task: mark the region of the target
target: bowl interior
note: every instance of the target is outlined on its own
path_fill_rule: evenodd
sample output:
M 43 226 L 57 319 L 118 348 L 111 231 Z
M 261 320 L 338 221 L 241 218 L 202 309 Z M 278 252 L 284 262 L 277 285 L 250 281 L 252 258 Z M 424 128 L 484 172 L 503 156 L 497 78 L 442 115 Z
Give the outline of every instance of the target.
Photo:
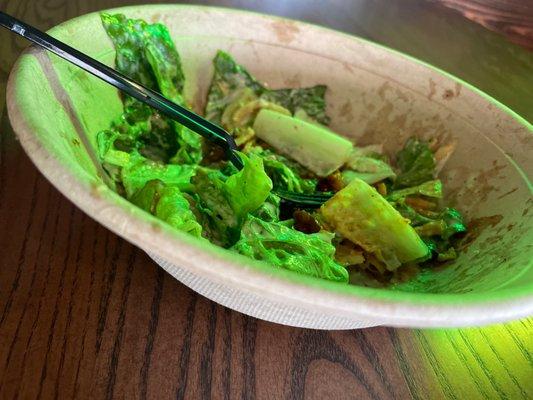
M 411 292 L 442 293 L 491 292 L 503 289 L 524 289 L 530 293 L 533 280 L 532 255 L 532 191 L 530 182 L 533 166 L 529 158 L 533 152 L 533 137 L 529 124 L 473 88 L 430 67 L 373 44 L 338 33 L 307 25 L 251 14 L 209 9 L 187 8 L 172 6 L 126 8 L 127 16 L 165 23 L 170 30 L 182 59 L 186 76 L 186 96 L 198 111 L 202 110 L 212 73 L 211 61 L 217 49 L 227 50 L 257 77 L 274 88 L 326 84 L 329 88 L 327 99 L 333 130 L 355 139 L 360 144 L 384 143 L 386 151 L 396 151 L 409 136 L 415 135 L 455 144 L 456 150 L 442 171 L 448 201 L 464 213 L 473 234 L 457 260 L 449 265 L 425 271 L 413 280 L 394 289 Z M 77 180 L 87 183 L 87 192 L 100 180 L 94 158 L 85 146 L 94 147 L 96 133 L 105 128 L 121 113 L 122 105 L 116 90 L 55 56 L 33 49 L 22 57 L 15 72 L 12 96 L 19 112 L 11 119 L 20 118 L 30 127 L 40 146 L 61 163 Z M 89 14 L 52 29 L 53 35 L 107 64 L 114 64 L 114 50 L 101 25 L 97 14 Z

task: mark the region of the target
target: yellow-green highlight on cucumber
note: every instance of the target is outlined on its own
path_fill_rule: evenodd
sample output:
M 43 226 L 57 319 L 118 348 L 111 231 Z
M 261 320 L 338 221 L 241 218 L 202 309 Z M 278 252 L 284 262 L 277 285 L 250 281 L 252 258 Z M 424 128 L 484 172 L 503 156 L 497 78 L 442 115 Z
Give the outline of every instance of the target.
M 372 187 L 356 177 L 350 184 L 336 194 L 321 207 L 321 213 L 326 223 L 339 234 L 360 246 L 367 251 L 374 254 L 387 265 L 387 269 L 394 270 L 402 264 L 424 258 L 428 255 L 429 250 L 416 231 L 412 228 L 407 220 L 383 197 Z
M 308 122 L 270 110 L 264 109 L 258 113 L 254 123 L 253 128 L 257 136 L 272 146 L 278 151 L 290 157 L 321 177 L 327 176 L 339 168 L 347 161 L 353 146 L 350 141 L 324 128 Z

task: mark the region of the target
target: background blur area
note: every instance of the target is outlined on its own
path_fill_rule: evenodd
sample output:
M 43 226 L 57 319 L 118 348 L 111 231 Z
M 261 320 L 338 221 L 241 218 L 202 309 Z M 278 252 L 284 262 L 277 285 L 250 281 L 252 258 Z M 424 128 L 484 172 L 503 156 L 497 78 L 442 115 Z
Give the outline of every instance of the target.
M 528 120 L 533 122 L 533 52 L 525 49 L 533 49 L 533 0 L 302 0 L 212 0 L 208 1 L 183 1 L 178 3 L 209 5 L 239 8 L 302 20 L 358 35 L 406 53 L 443 69 L 467 81 L 496 98 L 516 111 Z M 148 0 L 1 0 L 0 5 L 1 9 L 43 29 L 47 29 L 57 23 L 85 13 L 112 7 L 149 3 Z M 3 29 L 0 33 L 0 80 L 2 93 L 0 106 L 3 110 L 6 77 L 21 49 L 27 45 L 22 39 L 15 37 Z M 171 1 L 157 1 L 157 3 L 176 3 Z

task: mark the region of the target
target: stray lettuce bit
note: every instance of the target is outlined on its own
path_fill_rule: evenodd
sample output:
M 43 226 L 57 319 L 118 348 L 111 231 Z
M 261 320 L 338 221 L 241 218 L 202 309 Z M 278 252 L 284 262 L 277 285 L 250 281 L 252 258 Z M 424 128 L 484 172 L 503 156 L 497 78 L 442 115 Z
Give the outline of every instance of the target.
M 329 117 L 326 113 L 326 106 L 325 95 L 327 88 L 325 85 L 317 85 L 312 87 L 297 89 L 289 89 L 267 90 L 261 96 L 261 98 L 279 105 L 289 110 L 293 115 L 297 113 L 300 115 L 301 111 L 305 112 L 306 117 L 310 118 L 324 125 L 328 125 L 330 121 Z
M 329 118 L 326 114 L 326 105 L 325 98 L 326 86 L 322 85 L 307 88 L 270 90 L 259 82 L 242 66 L 236 63 L 230 55 L 222 51 L 218 51 L 213 61 L 214 67 L 214 74 L 211 86 L 209 90 L 205 112 L 206 118 L 217 124 L 221 124 L 223 115 L 228 106 L 237 104 L 246 95 L 249 101 L 256 98 L 266 103 L 267 108 L 271 108 L 268 103 L 276 104 L 288 110 L 293 114 L 302 109 L 308 116 L 323 124 L 329 124 Z
M 434 178 L 436 162 L 433 153 L 426 142 L 415 138 L 410 138 L 406 143 L 403 149 L 397 154 L 396 162 L 400 171 L 395 182 L 394 187 L 398 189 L 407 187 L 416 186 Z
M 353 179 L 358 178 L 369 184 L 377 183 L 386 179 L 390 179 L 394 180 L 396 178 L 396 174 L 390 165 L 382 159 L 382 156 L 376 154 L 368 151 L 364 148 L 360 148 L 354 147 L 342 173 L 345 184 L 349 184 Z
M 144 32 L 147 23 L 141 20 L 128 19 L 123 14 L 112 14 L 102 13 L 101 18 L 103 25 L 107 32 L 115 47 L 116 53 L 116 64 L 115 68 L 120 72 L 134 80 L 152 89 L 156 88 L 156 80 L 151 67 L 145 55 Z
M 419 213 L 411 207 L 402 201 L 392 203 L 394 207 L 402 216 L 408 220 L 411 226 L 416 227 L 433 221 L 433 220 Z
M 164 95 L 180 105 L 185 105 L 182 94 L 184 83 L 184 77 L 179 56 L 165 26 L 161 24 L 148 24 L 141 20 L 128 19 L 122 14 L 109 15 L 104 12 L 101 16 L 103 25 L 114 44 L 116 52 L 116 69 L 127 76 L 152 89 L 160 91 Z M 201 157 L 200 137 L 181 125 L 164 117 L 149 107 L 126 95 L 124 101 L 125 109 L 120 121 L 113 127 L 120 133 L 140 142 L 139 152 L 148 158 L 159 161 L 194 164 L 199 162 Z
M 433 198 L 440 199 L 443 197 L 442 186 L 442 181 L 438 180 L 431 180 L 423 183 L 419 185 L 399 190 L 393 191 L 389 197 L 390 201 L 394 201 L 413 195 L 420 195 Z
M 467 231 L 466 225 L 462 216 L 456 209 L 452 208 L 445 208 L 440 214 L 439 218 L 445 223 L 445 228 L 441 236 L 446 240 L 459 233 L 463 233 Z
M 311 193 L 316 191 L 317 179 L 307 178 L 305 179 L 301 177 L 299 171 L 290 167 L 289 161 L 284 157 L 269 150 L 266 150 L 254 153 L 262 157 L 265 171 L 272 181 L 274 189 L 290 191 L 300 193 Z
M 154 215 L 171 226 L 179 230 L 190 234 L 197 237 L 201 237 L 202 231 L 202 227 L 197 221 L 192 211 L 191 211 L 189 202 L 181 192 L 177 186 L 171 185 L 165 185 L 165 183 L 159 180 L 153 180 L 145 184 L 144 187 L 135 193 L 130 199 L 136 205 Z
M 264 203 L 256 210 L 250 214 L 264 221 L 269 222 L 278 222 L 280 219 L 280 205 L 281 201 L 280 197 L 272 193 L 270 193 Z
M 348 273 L 346 269 L 334 261 L 335 247 L 330 243 L 334 235 L 325 233 L 305 234 L 277 222 L 266 222 L 250 215 L 243 225 L 239 241 L 231 248 L 244 255 L 257 260 L 264 261 L 276 267 L 315 277 L 343 283 L 348 282 Z
M 240 227 L 248 215 L 261 207 L 269 196 L 272 188 L 272 182 L 264 170 L 261 158 L 254 155 L 249 156 L 239 153 L 244 165 L 243 169 L 228 177 L 219 171 L 210 170 L 206 168 L 200 168 L 192 181 L 194 185 L 194 192 L 198 194 L 199 202 L 198 210 L 205 216 L 203 224 L 210 239 L 225 247 L 232 245 L 238 238 Z

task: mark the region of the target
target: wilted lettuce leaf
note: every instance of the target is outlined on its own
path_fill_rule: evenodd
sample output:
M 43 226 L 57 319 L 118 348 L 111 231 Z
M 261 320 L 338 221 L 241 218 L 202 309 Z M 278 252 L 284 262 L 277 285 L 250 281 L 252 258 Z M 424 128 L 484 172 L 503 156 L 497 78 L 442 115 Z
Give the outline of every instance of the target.
M 239 236 L 239 229 L 242 222 L 239 219 L 232 208 L 225 194 L 224 185 L 220 172 L 216 171 L 211 171 L 204 168 L 200 168 L 192 180 L 197 200 L 196 206 L 201 216 L 200 221 L 204 230 L 205 237 L 214 243 L 223 247 L 227 247 L 235 243 Z
M 413 137 L 408 140 L 402 150 L 398 152 L 396 162 L 400 171 L 395 182 L 395 188 L 403 188 L 418 185 L 434 178 L 435 165 L 436 165 L 434 156 L 432 152 L 429 148 L 426 142 Z
M 218 51 L 213 61 L 214 69 L 214 76 L 209 90 L 205 112 L 206 118 L 220 125 L 223 112 L 226 107 L 241 94 L 240 89 L 249 88 L 255 93 L 260 93 L 264 90 L 263 86 L 252 77 L 246 69 L 236 63 L 228 53 L 222 51 Z
M 425 182 L 419 185 L 399 190 L 395 190 L 390 194 L 389 199 L 393 201 L 413 195 L 421 195 L 433 198 L 441 199 L 443 195 L 442 190 L 442 182 L 438 179 Z
M 207 237 L 216 243 L 226 247 L 232 245 L 238 239 L 240 227 L 248 215 L 261 207 L 269 196 L 272 186 L 270 179 L 263 169 L 262 159 L 254 155 L 248 156 L 240 154 L 244 165 L 243 169 L 229 176 L 217 170 L 211 170 L 207 168 L 199 168 L 192 182 L 194 186 L 194 191 L 198 197 L 198 209 L 203 217 L 201 222 L 204 227 Z
M 161 24 L 148 24 L 141 20 L 128 19 L 122 14 L 111 15 L 103 13 L 101 17 L 104 26 L 115 47 L 116 53 L 116 68 L 127 76 L 152 89 L 160 91 L 164 96 L 181 105 L 185 105 L 182 96 L 184 77 L 179 56 L 165 26 Z M 163 116 L 148 106 L 126 95 L 124 101 L 125 108 L 124 114 L 114 127 L 120 133 L 140 142 L 139 152 L 150 159 L 165 162 L 169 161 L 192 164 L 199 162 L 201 155 L 200 137 L 183 126 Z
M 122 168 L 122 182 L 128 197 L 132 196 L 133 194 L 146 185 L 147 182 L 157 179 L 168 185 L 174 185 L 181 189 L 186 191 L 191 189 L 190 181 L 196 170 L 196 166 L 188 165 L 162 164 L 139 157 Z
M 279 221 L 280 217 L 280 205 L 281 201 L 280 197 L 272 193 L 271 192 L 263 204 L 251 214 L 256 217 L 264 221 L 269 222 L 275 222 Z
M 326 86 L 322 85 L 307 88 L 270 90 L 260 83 L 242 66 L 236 63 L 230 55 L 222 51 L 218 51 L 213 61 L 214 67 L 214 76 L 209 90 L 205 112 L 206 118 L 220 125 L 224 109 L 240 96 L 245 88 L 251 89 L 254 95 L 262 99 L 279 105 L 289 110 L 294 114 L 299 109 L 304 110 L 308 116 L 324 124 L 330 122 L 325 110 L 326 106 L 325 97 Z
M 348 282 L 348 273 L 346 269 L 334 261 L 335 247 L 331 244 L 332 234 L 327 235 L 322 233 L 310 234 L 305 234 L 290 228 L 279 222 L 266 222 L 250 215 L 242 227 L 240 239 L 231 249 L 254 259 L 264 261 L 276 267 L 286 269 L 303 274 L 344 283 Z
M 128 19 L 123 14 L 112 14 L 102 13 L 101 18 L 104 26 L 115 47 L 116 53 L 116 64 L 115 68 L 120 72 L 134 80 L 152 89 L 156 88 L 156 80 L 148 60 L 145 56 L 145 50 L 144 31 L 147 24 L 141 20 Z
M 396 209 L 402 216 L 410 221 L 410 225 L 415 227 L 434 221 L 427 217 L 422 215 L 414 210 L 413 208 L 403 202 L 403 201 L 393 202 L 393 205 Z
M 456 253 L 453 244 L 453 236 L 467 231 L 463 218 L 460 213 L 454 208 L 446 208 L 441 211 L 432 218 L 420 214 L 401 200 L 393 204 L 395 208 L 406 218 L 410 220 L 410 224 L 414 226 L 431 252 L 430 258 L 436 259 L 439 261 L 446 261 L 456 258 Z
M 263 165 L 263 160 L 259 157 L 253 154 L 249 157 L 241 153 L 239 153 L 244 165 L 243 169 L 229 177 L 223 185 L 224 191 L 229 202 L 236 215 L 240 220 L 244 220 L 247 214 L 259 208 L 264 202 L 272 189 L 272 182 L 269 177 L 265 172 Z
M 446 208 L 440 213 L 439 218 L 444 221 L 446 227 L 442 234 L 443 239 L 448 240 L 454 235 L 460 233 L 466 232 L 467 229 L 462 216 L 459 211 L 453 208 Z
M 326 107 L 325 94 L 328 86 L 323 85 L 317 85 L 312 87 L 295 89 L 289 89 L 267 90 L 261 94 L 261 98 L 280 105 L 295 114 L 299 110 L 303 110 L 307 116 L 315 120 L 324 125 L 328 125 L 330 121 L 329 117 L 326 113 Z
M 302 178 L 296 168 L 291 168 L 291 164 L 288 159 L 269 150 L 255 152 L 258 156 L 262 157 L 265 171 L 272 181 L 274 190 L 275 189 L 290 191 L 300 193 L 308 193 L 315 192 L 317 181 L 316 179 L 306 178 Z
M 202 232 L 202 227 L 196 220 L 195 216 L 190 209 L 190 204 L 176 185 L 165 185 L 165 183 L 159 180 L 153 180 L 148 182 L 130 198 L 133 203 L 154 215 L 171 226 L 179 230 L 200 238 Z
M 342 174 L 345 184 L 349 184 L 353 179 L 358 178 L 369 184 L 373 184 L 381 181 L 385 179 L 394 179 L 396 175 L 391 166 L 378 155 L 371 152 L 364 148 L 354 147 L 349 159 L 346 164 Z

